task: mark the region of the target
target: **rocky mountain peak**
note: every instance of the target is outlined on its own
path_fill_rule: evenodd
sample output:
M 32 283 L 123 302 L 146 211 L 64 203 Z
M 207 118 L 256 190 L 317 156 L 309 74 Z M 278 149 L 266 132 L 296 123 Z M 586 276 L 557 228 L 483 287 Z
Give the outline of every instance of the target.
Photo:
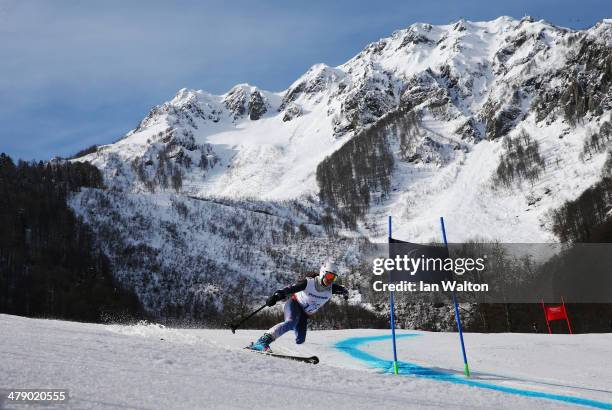
M 266 93 L 258 89 L 258 88 L 245 83 L 234 86 L 229 92 L 224 95 L 222 101 L 225 106 L 232 114 L 235 120 L 247 116 L 252 120 L 258 120 L 267 112 L 270 105 L 265 95 Z

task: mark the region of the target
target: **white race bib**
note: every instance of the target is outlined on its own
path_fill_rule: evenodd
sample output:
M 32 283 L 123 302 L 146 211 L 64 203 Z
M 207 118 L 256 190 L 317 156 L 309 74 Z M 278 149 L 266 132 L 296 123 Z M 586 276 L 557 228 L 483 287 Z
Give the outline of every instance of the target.
M 325 304 L 332 296 L 332 286 L 325 287 L 321 290 L 317 290 L 316 281 L 319 278 L 306 278 L 307 282 L 306 289 L 295 294 L 296 300 L 307 314 L 313 314 Z

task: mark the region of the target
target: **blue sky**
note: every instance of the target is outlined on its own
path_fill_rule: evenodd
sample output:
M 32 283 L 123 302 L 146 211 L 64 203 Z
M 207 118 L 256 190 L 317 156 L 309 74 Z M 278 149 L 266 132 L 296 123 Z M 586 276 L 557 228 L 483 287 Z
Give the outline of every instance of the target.
M 515 0 L 502 2 L 456 0 L 402 1 L 256 1 L 109 1 L 105 2 L 0 0 L 0 150 L 16 158 L 44 160 L 56 155 L 67 156 L 87 146 L 112 142 L 137 125 L 151 107 L 168 100 L 182 87 L 202 89 L 215 93 L 223 93 L 235 84 L 245 82 L 273 91 L 284 89 L 313 64 L 321 62 L 334 66 L 343 63 L 369 43 L 416 22 L 443 24 L 463 18 L 470 20 L 489 20 L 504 14 L 519 18 L 527 14 L 565 27 L 585 28 L 604 18 L 612 18 L 612 2 L 608 0 L 557 1 Z

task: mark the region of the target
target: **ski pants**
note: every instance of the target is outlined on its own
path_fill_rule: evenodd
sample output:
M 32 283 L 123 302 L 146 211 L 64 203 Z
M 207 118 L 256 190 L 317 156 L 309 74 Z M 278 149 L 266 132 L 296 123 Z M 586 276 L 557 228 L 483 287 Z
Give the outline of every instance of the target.
M 296 337 L 296 344 L 302 344 L 305 340 L 306 336 L 308 315 L 307 315 L 297 301 L 291 299 L 284 305 L 284 322 L 277 324 L 267 331 L 273 336 L 275 340 L 290 330 L 294 330 Z

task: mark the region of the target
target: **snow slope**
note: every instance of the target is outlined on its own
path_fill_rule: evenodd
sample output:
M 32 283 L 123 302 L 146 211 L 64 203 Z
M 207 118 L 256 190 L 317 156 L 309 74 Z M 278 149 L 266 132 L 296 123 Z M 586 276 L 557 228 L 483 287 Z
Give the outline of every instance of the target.
M 416 334 L 398 338 L 399 359 L 428 369 L 419 376 L 384 374 L 363 356 L 375 357 L 388 364 L 390 347 L 384 330 L 309 331 L 307 343 L 296 348 L 290 335 L 286 335 L 274 345 L 280 351 L 319 355 L 321 363 L 315 366 L 269 358 L 241 350 L 244 345 L 259 335 L 259 331 L 239 331 L 234 335 L 227 330 L 171 329 L 151 324 L 128 326 L 86 324 L 0 315 L 0 390 L 14 388 L 67 388 L 71 397 L 68 408 L 167 408 L 321 408 L 330 406 L 343 409 L 398 408 L 561 408 L 581 405 L 561 400 L 557 396 L 602 408 L 612 408 L 612 370 L 605 360 L 612 352 L 612 334 L 575 335 L 488 334 L 465 334 L 473 375 L 468 385 L 428 376 L 440 373 L 463 380 L 461 373 L 462 365 L 456 334 L 399 331 L 400 334 Z M 512 393 L 484 388 L 477 383 L 517 390 Z M 529 390 L 547 394 L 549 398 L 529 397 Z M 359 337 L 367 339 L 359 346 L 353 342 Z M 351 342 L 357 351 L 349 352 L 345 349 Z

